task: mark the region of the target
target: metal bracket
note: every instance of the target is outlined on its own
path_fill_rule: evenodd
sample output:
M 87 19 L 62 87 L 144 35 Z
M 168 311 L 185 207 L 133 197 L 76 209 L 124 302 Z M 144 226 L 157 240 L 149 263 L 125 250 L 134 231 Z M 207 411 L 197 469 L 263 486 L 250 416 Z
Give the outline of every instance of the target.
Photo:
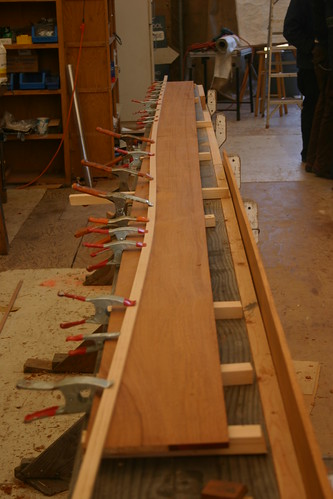
M 222 113 L 217 113 L 216 117 L 215 128 L 215 133 L 219 149 L 222 146 L 226 140 L 227 136 L 227 131 L 226 118 L 224 114 Z
M 241 184 L 241 161 L 239 156 L 237 155 L 233 156 L 228 156 L 229 158 L 231 167 L 233 172 L 236 179 L 237 187 L 240 188 Z
M 243 203 L 249 220 L 250 224 L 256 243 L 258 243 L 259 239 L 259 234 L 260 232 L 258 218 L 258 204 L 251 200 L 243 200 Z
M 207 93 L 207 106 L 211 116 L 216 112 L 217 108 L 217 91 L 214 89 L 209 89 Z

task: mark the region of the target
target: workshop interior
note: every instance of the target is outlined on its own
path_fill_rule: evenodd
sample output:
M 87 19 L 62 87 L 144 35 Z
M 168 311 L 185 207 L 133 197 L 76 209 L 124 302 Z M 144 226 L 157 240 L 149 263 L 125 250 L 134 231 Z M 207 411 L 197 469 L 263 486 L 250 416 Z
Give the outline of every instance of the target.
M 38 499 L 45 497 L 83 499 L 327 499 L 333 497 L 333 371 L 332 363 L 333 285 L 332 257 L 333 179 L 333 1 L 325 0 L 0 0 L 0 351 L 1 411 L 0 497 Z

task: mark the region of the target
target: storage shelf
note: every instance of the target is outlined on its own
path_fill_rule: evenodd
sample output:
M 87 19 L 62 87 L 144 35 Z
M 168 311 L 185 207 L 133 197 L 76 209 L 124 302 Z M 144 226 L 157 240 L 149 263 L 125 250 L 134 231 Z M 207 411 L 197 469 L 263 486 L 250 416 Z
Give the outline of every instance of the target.
M 24 138 L 23 143 L 24 141 L 33 140 L 61 140 L 61 139 L 63 135 L 60 133 L 49 133 L 44 135 L 34 134 L 29 134 L 24 136 Z M 19 139 L 16 134 L 12 134 L 14 135 L 6 135 L 6 141 L 16 141 L 14 140 L 22 141 L 20 137 Z
M 39 116 L 56 117 L 59 123 L 66 123 L 68 110 L 68 93 L 65 87 L 66 75 L 63 21 L 63 0 L 0 0 L 1 19 L 4 26 L 16 27 L 21 26 L 28 26 L 35 23 L 42 18 L 54 18 L 57 28 L 57 37 L 39 38 L 35 41 L 43 43 L 34 43 L 29 39 L 22 39 L 25 43 L 13 43 L 6 46 L 7 56 L 12 59 L 11 65 L 7 65 L 8 74 L 16 75 L 2 94 L 0 101 L 0 117 L 6 111 L 14 116 L 14 120 L 27 119 L 35 119 Z M 71 172 L 69 141 L 69 134 L 60 133 L 61 125 L 48 128 L 48 134 L 40 135 L 34 132 L 30 134 L 14 133 L 6 134 L 6 140 L 3 146 L 3 154 L 10 173 L 9 182 L 26 183 L 35 179 L 53 157 L 59 147 L 58 153 L 54 159 L 50 172 L 44 176 L 41 183 L 65 183 L 70 184 Z M 26 73 L 33 73 L 32 77 Z M 55 181 L 51 179 L 57 177 Z
M 38 3 L 54 3 L 57 1 L 55 0 L 10 0 L 11 3 Z M 8 3 L 9 0 L 0 0 L 0 3 Z
M 3 94 L 1 95 L 6 96 L 18 96 L 37 95 L 60 95 L 61 93 L 61 89 L 51 90 L 46 90 L 9 90 Z
M 60 45 L 56 42 L 57 43 L 40 43 L 20 44 L 11 44 L 5 45 L 6 50 L 14 50 L 43 49 L 58 49 Z

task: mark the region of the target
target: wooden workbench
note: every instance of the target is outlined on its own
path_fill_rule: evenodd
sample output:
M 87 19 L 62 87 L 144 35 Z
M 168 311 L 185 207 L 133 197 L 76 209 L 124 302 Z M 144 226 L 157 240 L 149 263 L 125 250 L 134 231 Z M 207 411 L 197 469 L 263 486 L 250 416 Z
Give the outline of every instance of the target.
M 257 498 L 280 497 L 315 498 L 332 497 L 321 457 L 297 382 L 281 325 L 278 319 L 261 260 L 248 224 L 227 154 L 221 160 L 207 111 L 201 109 L 202 98 L 196 101 L 199 153 L 210 153 L 200 165 L 203 188 L 217 188 L 215 199 L 204 201 L 205 213 L 215 215 L 215 227 L 207 229 L 207 245 L 214 302 L 241 302 L 242 311 L 241 318 L 220 318 L 215 315 L 221 365 L 251 362 L 256 377 L 252 384 L 224 387 L 228 425 L 248 427 L 259 424 L 265 438 L 266 446 L 248 451 L 246 442 L 252 438 L 249 433 L 234 455 L 225 451 L 198 451 L 171 447 L 144 453 L 145 458 L 140 457 L 140 452 L 119 452 L 107 437 L 102 460 L 94 486 L 93 497 L 137 498 L 142 497 L 174 497 L 199 498 L 202 487 L 210 479 L 215 478 L 238 481 L 246 484 L 250 495 Z M 84 446 L 88 445 L 74 490 L 74 497 L 83 497 L 81 486 L 85 459 L 91 459 L 90 464 L 94 466 L 94 453 L 89 455 L 89 445 L 96 430 L 94 424 L 98 418 L 99 403 L 96 399 Z M 110 345 L 105 350 L 100 375 L 108 374 L 105 361 L 117 355 L 117 349 Z M 168 112 L 177 123 L 177 109 L 172 108 L 172 102 L 168 102 Z M 110 327 L 115 326 L 120 317 L 113 316 Z M 142 195 L 146 187 L 140 185 L 137 192 Z M 179 82 L 179 90 L 185 84 Z M 116 457 L 107 459 L 112 454 Z

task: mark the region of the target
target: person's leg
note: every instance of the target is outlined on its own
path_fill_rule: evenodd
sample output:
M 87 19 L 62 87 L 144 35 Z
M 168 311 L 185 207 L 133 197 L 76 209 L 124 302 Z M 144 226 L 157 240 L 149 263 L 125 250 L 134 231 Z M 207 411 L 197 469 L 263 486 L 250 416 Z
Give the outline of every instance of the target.
M 316 157 L 315 161 L 312 167 L 313 172 L 322 177 L 331 178 L 332 174 L 331 168 L 333 161 L 333 81 L 331 72 L 329 71 L 326 85 L 324 109 L 321 122 L 320 133 L 318 139 Z
M 310 69 L 304 69 L 300 68 L 298 74 L 297 83 L 299 89 L 303 96 L 303 103 L 301 113 L 302 150 L 301 155 L 303 163 L 306 160 L 312 125 L 314 114 L 319 93 L 316 76 L 314 70 Z
M 325 91 L 327 82 L 328 74 L 323 68 L 322 63 L 325 59 L 325 53 L 321 46 L 317 44 L 314 50 L 314 65 L 319 94 L 313 117 L 310 138 L 308 145 L 305 170 L 311 172 L 315 162 L 318 142 L 321 126 L 321 122 L 324 111 L 325 101 Z

